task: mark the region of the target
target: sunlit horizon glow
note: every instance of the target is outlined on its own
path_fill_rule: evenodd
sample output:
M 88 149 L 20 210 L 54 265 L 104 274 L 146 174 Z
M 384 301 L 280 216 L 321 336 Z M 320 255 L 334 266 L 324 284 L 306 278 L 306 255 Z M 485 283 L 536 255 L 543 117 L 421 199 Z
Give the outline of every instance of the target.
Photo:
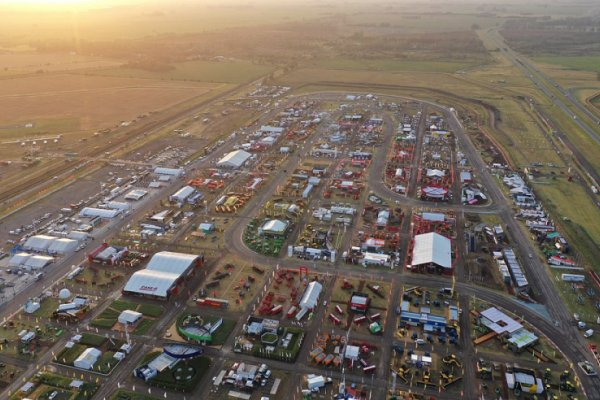
M 34 11 L 38 10 L 42 11 L 57 10 L 71 9 L 84 8 L 90 6 L 99 6 L 105 3 L 111 3 L 111 5 L 116 4 L 111 0 L 107 1 L 99 0 L 0 0 L 0 7 L 6 7 L 14 9 L 25 9 L 29 11 Z

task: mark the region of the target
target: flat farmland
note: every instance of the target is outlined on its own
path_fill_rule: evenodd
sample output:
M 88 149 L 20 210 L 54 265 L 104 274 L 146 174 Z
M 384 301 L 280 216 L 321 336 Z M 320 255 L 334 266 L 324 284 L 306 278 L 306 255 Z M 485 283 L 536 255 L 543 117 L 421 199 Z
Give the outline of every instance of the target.
M 58 71 L 68 71 L 92 68 L 104 68 L 117 66 L 123 63 L 120 61 L 101 58 L 91 57 L 68 53 L 35 53 L 23 51 L 21 52 L 0 52 L 0 66 L 2 70 L 0 76 L 31 73 L 41 70 L 45 72 Z
M 79 118 L 79 129 L 84 130 L 110 126 L 123 120 L 130 120 L 141 114 L 166 108 L 196 97 L 206 94 L 219 86 L 211 83 L 185 82 L 187 83 L 157 80 L 66 74 L 58 74 L 50 76 L 40 75 L 0 80 L 0 107 L 3 111 L 0 117 L 0 125 L 28 119 L 32 122 L 39 118 Z
M 337 58 L 335 59 L 325 59 L 318 61 L 316 66 L 324 69 L 343 70 L 367 70 L 393 72 L 402 71 L 439 72 L 454 72 L 477 65 L 477 63 L 469 62 L 442 61 L 434 60 L 389 60 L 385 59 L 363 60 Z
M 95 75 L 120 77 L 141 78 L 159 80 L 173 80 L 203 82 L 240 83 L 248 82 L 258 78 L 268 73 L 273 70 L 273 66 L 257 64 L 245 61 L 191 61 L 173 64 L 171 69 L 164 71 L 153 71 L 141 69 L 124 67 L 100 69 L 90 72 Z

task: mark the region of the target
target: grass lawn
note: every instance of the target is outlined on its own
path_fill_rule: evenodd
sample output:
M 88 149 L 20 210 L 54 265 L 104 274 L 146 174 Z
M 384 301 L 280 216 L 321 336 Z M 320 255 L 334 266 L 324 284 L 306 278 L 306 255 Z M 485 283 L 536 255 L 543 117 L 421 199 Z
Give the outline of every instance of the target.
M 213 340 L 211 345 L 223 345 L 230 334 L 235 327 L 236 321 L 224 318 L 221 327 L 217 330 L 213 336 Z M 208 316 L 203 318 L 205 322 L 214 322 L 219 319 L 216 317 L 210 317 Z
M 75 360 L 86 348 L 86 346 L 76 344 L 71 348 L 66 348 L 60 353 L 56 357 L 56 362 L 67 365 L 72 365 Z
M 57 310 L 58 306 L 60 303 L 58 299 L 51 297 L 44 299 L 41 303 L 39 309 L 31 315 L 38 317 L 43 317 L 48 318 L 52 317 L 53 312 Z
M 153 324 L 153 320 L 146 319 L 142 319 L 137 325 L 134 330 L 133 333 L 138 335 L 142 335 L 146 334 Z
M 191 61 L 173 64 L 173 68 L 167 71 L 154 71 L 132 68 L 112 68 L 97 70 L 93 74 L 122 77 L 143 78 L 149 79 L 172 80 L 205 82 L 240 83 L 251 81 L 269 73 L 273 68 L 266 65 L 259 65 L 244 61 L 225 61 L 221 62 L 211 61 Z
M 138 304 L 130 301 L 119 299 L 120 300 L 115 300 L 109 307 L 119 312 L 121 312 L 125 310 L 136 310 L 138 306 Z
M 84 346 L 101 347 L 107 340 L 105 337 L 93 334 L 85 333 L 83 333 L 81 339 L 79 343 L 80 344 Z
M 109 400 L 160 400 L 159 398 L 140 393 L 133 392 L 120 389 L 113 393 Z
M 91 323 L 91 325 L 96 327 L 110 329 L 116 323 L 119 313 L 109 307 L 97 316 Z
M 149 304 L 140 304 L 137 309 L 136 311 L 137 311 L 143 314 L 148 317 L 156 318 L 160 317 L 163 313 L 164 312 L 164 308 L 163 307 L 159 305 Z

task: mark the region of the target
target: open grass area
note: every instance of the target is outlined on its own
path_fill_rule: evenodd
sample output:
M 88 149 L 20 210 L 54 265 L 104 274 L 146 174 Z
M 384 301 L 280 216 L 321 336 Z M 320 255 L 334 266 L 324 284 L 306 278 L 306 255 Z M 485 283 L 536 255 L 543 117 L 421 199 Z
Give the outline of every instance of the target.
M 581 186 L 572 182 L 568 182 L 564 179 L 557 179 L 548 184 L 532 185 L 545 207 L 555 215 L 560 215 L 563 219 L 556 221 L 559 227 L 578 251 L 584 255 L 590 265 L 600 274 L 600 270 L 593 261 L 600 257 L 600 226 L 597 222 L 600 218 L 600 212 Z
M 160 400 L 159 398 L 151 396 L 146 394 L 128 391 L 126 390 L 120 389 L 114 392 L 110 398 L 110 400 Z
M 532 58 L 537 62 L 548 64 L 557 65 L 569 69 L 585 71 L 600 72 L 600 56 L 540 56 Z
M 56 311 L 60 302 L 57 298 L 52 297 L 48 297 L 43 300 L 40 304 L 40 308 L 30 315 L 37 317 L 41 317 L 50 318 L 55 310 Z
M 179 315 L 173 326 L 169 329 L 171 340 L 184 341 L 188 341 L 179 331 L 179 329 L 182 325 L 183 321 L 187 316 L 192 315 L 199 316 L 201 319 L 203 324 L 216 322 L 220 317 L 209 315 L 198 314 L 197 310 L 193 309 L 188 309 L 187 311 Z M 223 318 L 223 322 L 217 331 L 212 336 L 212 342 L 207 345 L 219 346 L 223 345 L 235 327 L 237 322 L 234 320 Z
M 0 142 L 10 141 L 12 139 L 32 138 L 34 137 L 53 136 L 67 132 L 74 131 L 79 129 L 79 122 L 78 118 L 67 117 L 63 118 L 35 118 L 28 120 L 2 124 L 0 126 L 0 136 L 2 140 Z M 32 127 L 26 127 L 26 124 L 32 123 Z
M 316 67 L 326 69 L 379 71 L 390 72 L 409 71 L 432 72 L 451 73 L 474 66 L 476 63 L 433 60 L 400 60 L 378 59 L 369 59 L 363 60 L 339 58 L 333 59 L 323 59 L 316 62 Z
M 107 374 L 111 373 L 118 363 L 118 360 L 114 358 L 114 355 L 125 342 L 117 339 L 109 339 L 103 336 L 87 333 L 83 333 L 80 342 L 75 344 L 70 348 L 65 348 L 58 354 L 54 356 L 54 362 L 72 367 L 74 362 L 85 349 L 92 347 L 99 349 L 102 353 L 93 367 L 92 371 L 103 374 Z
M 242 83 L 251 81 L 271 72 L 273 68 L 266 65 L 260 65 L 245 61 L 190 61 L 186 62 L 173 64 L 172 69 L 165 71 L 152 71 L 140 69 L 122 67 L 103 69 L 94 71 L 93 74 L 98 75 L 120 77 L 153 79 L 162 80 L 188 81 L 230 83 Z
M 158 304 L 140 303 L 122 299 L 119 299 L 114 301 L 93 320 L 91 325 L 99 328 L 110 329 L 117 323 L 118 317 L 122 311 L 131 310 L 139 312 L 143 314 L 144 318 L 138 322 L 133 331 L 133 333 L 140 335 L 146 334 L 152 326 L 155 319 L 161 316 L 164 311 L 164 307 Z
M 192 392 L 204 375 L 209 370 L 212 360 L 208 357 L 202 356 L 188 360 L 183 360 L 176 365 L 173 369 L 166 369 L 160 372 L 153 378 L 147 381 L 149 385 L 165 389 L 181 392 Z M 141 365 L 146 364 L 160 354 L 160 352 L 153 352 L 145 355 Z

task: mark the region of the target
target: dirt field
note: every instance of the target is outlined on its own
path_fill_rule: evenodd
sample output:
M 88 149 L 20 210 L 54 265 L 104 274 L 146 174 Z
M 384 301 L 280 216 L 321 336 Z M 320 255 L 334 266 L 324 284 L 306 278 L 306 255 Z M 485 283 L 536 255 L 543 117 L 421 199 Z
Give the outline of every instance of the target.
M 192 97 L 207 93 L 218 85 L 207 83 L 172 82 L 142 79 L 103 77 L 70 74 L 57 74 L 50 77 L 42 75 L 0 80 L 0 107 L 3 111 L 0 119 L 0 123 L 29 120 L 34 123 L 36 118 L 48 118 L 71 117 L 79 118 L 80 124 L 79 128 L 83 130 L 111 126 L 123 120 L 130 120 L 139 115 L 174 105 Z

